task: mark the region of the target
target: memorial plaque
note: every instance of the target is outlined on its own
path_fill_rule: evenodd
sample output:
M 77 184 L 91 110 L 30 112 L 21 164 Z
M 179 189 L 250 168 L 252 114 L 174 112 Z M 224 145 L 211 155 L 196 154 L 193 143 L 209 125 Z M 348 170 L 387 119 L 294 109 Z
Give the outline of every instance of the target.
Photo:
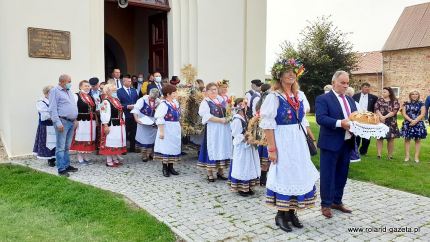
M 48 29 L 34 28 L 28 27 L 28 45 L 29 57 L 38 58 L 66 59 L 69 60 L 71 59 L 71 51 L 70 32 L 66 31 L 52 30 Z

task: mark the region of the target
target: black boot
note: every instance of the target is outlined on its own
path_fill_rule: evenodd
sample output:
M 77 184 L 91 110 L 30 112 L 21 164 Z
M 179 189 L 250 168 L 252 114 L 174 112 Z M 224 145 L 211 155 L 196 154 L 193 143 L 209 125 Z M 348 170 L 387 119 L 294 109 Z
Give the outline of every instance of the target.
M 55 164 L 56 159 L 54 158 L 52 158 L 48 160 L 48 165 L 51 167 L 55 167 L 56 166 L 56 162 Z
M 260 186 L 266 186 L 267 176 L 267 171 L 261 171 L 260 184 Z
M 168 165 L 168 169 L 170 173 L 170 174 L 175 175 L 179 175 L 179 174 L 173 167 L 173 163 L 169 163 Z
M 300 222 L 298 218 L 295 210 L 290 210 L 288 211 L 288 215 L 290 219 L 290 220 L 292 223 L 292 225 L 298 228 L 303 228 L 303 224 Z
M 164 178 L 165 177 L 169 177 L 170 175 L 169 168 L 168 170 L 168 165 L 167 164 L 163 164 L 163 169 L 162 170 Z
M 275 221 L 276 225 L 280 227 L 280 229 L 286 232 L 291 232 L 292 230 L 290 226 L 288 224 L 289 219 L 286 212 L 284 211 L 279 211 L 279 209 L 275 218 Z

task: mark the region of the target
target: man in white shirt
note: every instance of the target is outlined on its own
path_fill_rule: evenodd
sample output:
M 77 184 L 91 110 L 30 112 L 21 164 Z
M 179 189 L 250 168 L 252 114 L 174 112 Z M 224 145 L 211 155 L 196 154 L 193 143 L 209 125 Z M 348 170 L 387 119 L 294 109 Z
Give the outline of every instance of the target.
M 121 78 L 120 80 L 121 73 L 120 69 L 116 68 L 117 69 L 113 69 L 112 76 L 112 77 L 114 80 L 115 84 L 118 90 L 119 89 L 123 87 L 123 85 Z
M 366 82 L 361 85 L 361 92 L 354 95 L 353 94 L 353 98 L 358 104 L 359 102 L 359 110 L 362 110 L 370 112 L 374 112 L 374 108 L 375 104 L 378 99 L 377 96 L 374 95 L 370 93 L 370 84 Z M 357 136 L 356 139 L 357 145 L 361 148 L 359 148 L 359 151 L 361 155 L 366 155 L 367 153 L 370 142 L 370 139 L 365 139 Z M 360 143 L 361 143 L 361 147 L 360 147 Z

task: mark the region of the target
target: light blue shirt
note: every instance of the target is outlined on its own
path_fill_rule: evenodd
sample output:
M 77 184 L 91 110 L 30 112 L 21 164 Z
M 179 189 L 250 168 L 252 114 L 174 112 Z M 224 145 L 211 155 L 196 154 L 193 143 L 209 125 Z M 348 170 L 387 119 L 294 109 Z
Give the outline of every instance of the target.
M 65 89 L 60 86 L 51 89 L 49 93 L 49 111 L 51 116 L 51 120 L 53 121 L 55 127 L 61 126 L 62 124 L 60 117 L 64 117 L 71 120 L 76 120 L 78 113 L 78 111 L 75 99 L 73 93 L 69 90 Z

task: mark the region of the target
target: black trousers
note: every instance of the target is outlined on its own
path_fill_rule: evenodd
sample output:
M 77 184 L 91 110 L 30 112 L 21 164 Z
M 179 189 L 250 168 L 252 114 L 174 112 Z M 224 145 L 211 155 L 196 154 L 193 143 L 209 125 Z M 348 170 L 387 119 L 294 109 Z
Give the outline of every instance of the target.
M 129 142 L 129 150 L 130 152 L 134 152 L 135 150 L 135 138 L 137 126 L 137 124 L 135 121 L 134 117 L 130 117 L 125 119 L 126 123 L 126 135 L 127 139 Z
M 370 142 L 370 139 L 360 138 L 362 137 L 357 136 L 356 139 L 357 147 L 359 147 L 359 153 L 362 155 L 368 154 L 367 153 Z M 361 148 L 360 146 L 361 143 Z

